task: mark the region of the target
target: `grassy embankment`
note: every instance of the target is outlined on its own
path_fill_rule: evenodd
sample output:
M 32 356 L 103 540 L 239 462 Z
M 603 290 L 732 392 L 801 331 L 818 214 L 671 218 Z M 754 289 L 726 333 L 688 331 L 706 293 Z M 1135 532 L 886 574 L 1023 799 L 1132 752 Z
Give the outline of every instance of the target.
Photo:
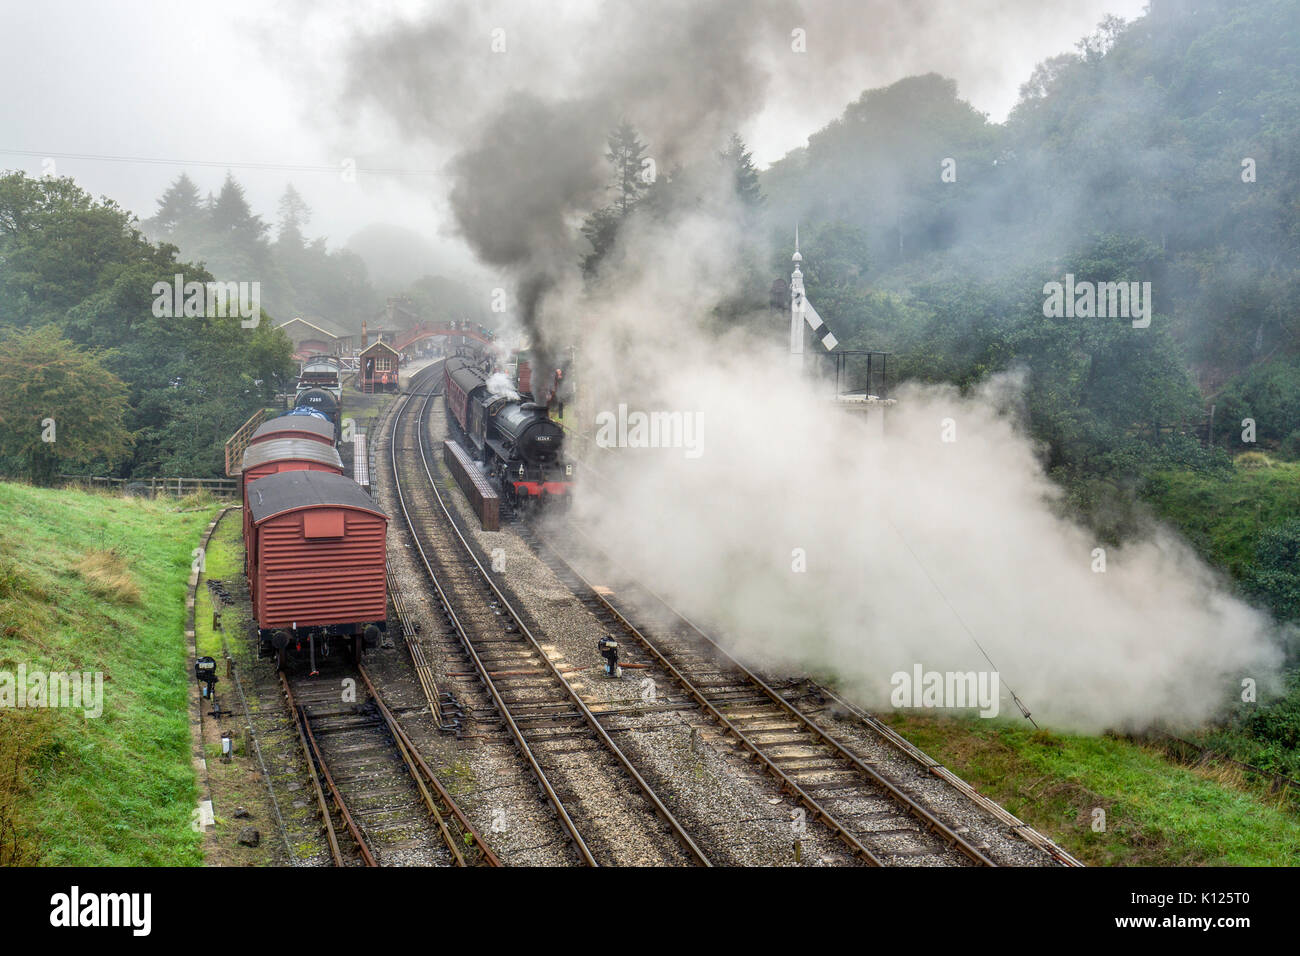
M 1235 582 L 1248 579 L 1262 534 L 1300 516 L 1300 462 L 1283 462 L 1255 452 L 1238 456 L 1231 474 L 1221 476 L 1176 472 L 1158 474 L 1148 481 L 1146 496 L 1161 518 L 1178 529 L 1209 563 L 1225 570 Z M 1222 726 L 1206 728 L 1195 736 L 1202 745 L 1225 751 L 1237 759 L 1294 778 L 1300 778 L 1300 647 L 1294 634 L 1288 638 L 1289 671 L 1286 676 L 1288 692 L 1279 699 L 1241 706 Z
M 1226 570 L 1233 578 L 1240 578 L 1253 559 L 1257 541 L 1264 530 L 1291 518 L 1300 517 L 1300 462 L 1277 461 L 1258 454 L 1240 456 L 1231 473 L 1225 476 L 1208 475 L 1192 472 L 1161 472 L 1149 478 L 1145 497 L 1163 519 L 1179 530 L 1207 561 Z
M 1300 865 L 1300 818 L 1295 801 L 1270 793 L 1259 781 L 1223 765 L 1181 767 L 1159 751 L 1120 739 L 1034 732 L 1030 726 L 904 713 L 885 716 L 896 729 L 1016 814 L 1050 835 L 1085 862 L 1097 865 Z M 1162 519 L 1181 531 L 1207 561 L 1239 580 L 1248 570 L 1263 531 L 1300 514 L 1300 464 L 1245 458 L 1226 476 L 1170 471 L 1150 478 L 1144 497 Z M 1280 700 L 1245 706 L 1223 726 L 1206 728 L 1195 735 L 1203 745 L 1226 751 L 1241 760 L 1295 776 L 1300 740 L 1300 687 L 1293 679 L 1291 694 Z M 1105 810 L 1105 830 L 1092 829 L 1095 808 Z
M 214 509 L 211 501 L 125 499 L 104 494 L 42 489 L 0 482 L 0 621 L 0 670 L 15 675 L 21 663 L 30 671 L 97 671 L 103 673 L 103 714 L 89 719 L 81 709 L 0 709 L 0 826 L 7 828 L 0 861 L 60 865 L 184 865 L 201 863 L 199 835 L 190 828 L 197 792 L 191 764 L 183 604 L 193 550 Z
M 1300 814 L 1232 772 L 1210 766 L 1193 769 L 1175 765 L 1161 753 L 1126 740 L 1033 731 L 1032 727 L 909 713 L 881 715 L 896 730 L 1023 820 L 1046 833 L 1089 865 L 1300 865 Z M 1104 831 L 1093 830 L 1096 809 L 1104 811 Z

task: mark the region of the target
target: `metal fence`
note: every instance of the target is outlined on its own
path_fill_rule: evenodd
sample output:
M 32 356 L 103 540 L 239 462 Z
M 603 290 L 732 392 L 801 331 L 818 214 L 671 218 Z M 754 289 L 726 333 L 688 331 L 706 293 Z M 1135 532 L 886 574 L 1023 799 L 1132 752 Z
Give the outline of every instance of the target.
M 72 475 L 63 474 L 59 476 L 66 486 L 78 486 L 90 488 L 101 488 L 125 494 L 151 498 L 161 495 L 180 497 L 201 492 L 206 492 L 216 497 L 230 498 L 239 497 L 240 488 L 238 479 L 224 478 L 157 477 L 126 479 L 100 476 Z

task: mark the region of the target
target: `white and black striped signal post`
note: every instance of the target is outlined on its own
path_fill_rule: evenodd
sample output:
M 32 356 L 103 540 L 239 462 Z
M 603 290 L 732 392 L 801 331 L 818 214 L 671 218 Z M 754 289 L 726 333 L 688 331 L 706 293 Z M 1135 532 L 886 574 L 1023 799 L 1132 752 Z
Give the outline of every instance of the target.
M 796 225 L 796 247 L 792 260 L 794 264 L 790 285 L 791 303 L 791 327 L 790 331 L 791 369 L 797 373 L 802 372 L 804 353 L 804 333 L 803 328 L 805 321 L 828 352 L 834 349 L 839 342 L 806 297 L 800 265 L 802 257 L 799 251 L 798 229 Z

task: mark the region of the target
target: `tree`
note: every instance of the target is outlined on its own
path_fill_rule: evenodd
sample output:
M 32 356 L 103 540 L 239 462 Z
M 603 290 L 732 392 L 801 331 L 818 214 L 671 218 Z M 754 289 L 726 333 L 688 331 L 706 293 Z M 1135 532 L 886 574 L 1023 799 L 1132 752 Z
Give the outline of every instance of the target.
M 198 187 L 186 173 L 182 173 L 167 189 L 157 203 L 158 208 L 151 222 L 158 228 L 168 233 L 174 233 L 196 225 L 204 213 L 199 197 Z
M 1057 87 L 1069 70 L 1079 62 L 1079 55 L 1064 53 L 1050 58 L 1037 64 L 1028 80 L 1019 87 L 1020 101 L 1014 109 L 1020 110 L 1028 108 L 1028 105 L 1046 99 Z
M 193 465 L 200 476 L 217 473 L 219 446 L 252 412 L 273 396 L 291 371 L 291 344 L 264 316 L 256 328 L 243 328 L 239 316 L 216 317 L 154 313 L 156 282 L 171 288 L 174 275 L 182 272 L 187 280 L 204 283 L 214 278 L 206 269 L 176 260 L 176 246 L 148 243 L 130 216 L 110 201 L 95 201 L 70 180 L 33 179 L 17 174 L 0 178 L 0 325 L 23 329 L 53 325 L 78 348 L 96 354 L 98 362 L 127 386 L 126 428 L 134 437 L 134 455 L 122 470 L 127 473 Z M 29 471 L 29 462 L 9 458 L 8 465 L 13 471 Z M 56 417 L 57 438 L 75 438 Z M 179 420 L 203 426 L 182 434 Z M 201 448 L 202 453 L 181 458 L 183 451 Z M 105 456 L 105 468 L 121 460 Z
M 610 188 L 616 195 L 614 203 L 620 218 L 626 218 L 643 195 L 648 184 L 645 179 L 644 161 L 647 145 L 641 142 L 634 127 L 625 118 L 609 136 L 606 158 L 614 169 Z
M 275 242 L 266 241 L 267 226 L 252 210 L 239 183 L 228 175 L 219 197 L 209 197 L 207 204 L 197 202 L 198 217 L 194 226 L 166 232 L 156 218 L 146 223 L 155 238 L 174 243 L 183 257 L 206 265 L 208 272 L 223 279 L 261 282 L 261 300 L 267 312 L 279 318 L 315 314 L 336 318 L 359 328 L 360 316 L 377 309 L 381 301 L 373 288 L 365 262 L 347 249 L 330 251 L 324 238 L 308 239 L 303 232 L 313 216 L 310 207 L 292 184 L 287 185 L 277 205 Z
M 1300 621 L 1300 517 L 1268 529 L 1259 537 L 1254 564 L 1247 571 L 1245 583 L 1247 590 L 1265 603 L 1280 620 Z
M 288 184 L 279 202 L 278 207 L 279 218 L 278 241 L 279 245 L 290 245 L 300 248 L 304 243 L 302 228 L 310 221 L 311 215 L 310 208 L 293 186 Z
M 204 263 L 208 271 L 218 279 L 230 281 L 258 281 L 262 287 L 264 300 L 269 304 L 282 304 L 290 297 L 282 274 L 274 261 L 271 248 L 266 236 L 268 227 L 261 217 L 253 213 L 241 185 L 228 173 L 219 193 L 213 202 L 205 227 L 195 239 L 185 247 L 187 256 Z
M 594 212 L 585 219 L 581 227 L 581 232 L 591 245 L 593 250 L 582 260 L 583 273 L 589 276 L 594 275 L 607 253 L 613 246 L 617 236 L 619 226 L 622 220 L 614 206 L 607 206 Z
M 609 188 L 615 197 L 611 204 L 594 211 L 582 222 L 581 231 L 592 247 L 591 253 L 584 257 L 582 264 L 584 274 L 591 277 L 614 245 L 622 222 L 633 212 L 644 196 L 648 187 L 643 166 L 647 146 L 641 142 L 634 127 L 624 119 L 608 136 L 605 158 L 613 168 Z
M 1280 442 L 1300 427 L 1300 365 L 1290 356 L 1254 366 L 1231 381 L 1217 398 L 1219 416 L 1216 425 L 1216 441 L 1232 449 L 1250 448 L 1241 442 L 1242 421 L 1248 417 L 1256 423 L 1256 441 L 1269 445 Z
M 221 189 L 212 206 L 211 215 L 212 226 L 215 231 L 241 237 L 253 237 L 260 238 L 267 229 L 260 217 L 254 216 L 248 203 L 242 186 L 236 181 L 231 173 L 228 173 Z
M 759 182 L 759 173 L 752 159 L 752 153 L 748 151 L 742 138 L 736 133 L 732 133 L 726 148 L 721 154 L 722 159 L 731 166 L 734 172 L 735 192 L 743 204 L 750 209 L 757 209 L 762 207 L 765 201 Z
M 802 241 L 804 283 L 809 297 L 828 320 L 833 322 L 838 334 L 844 334 L 862 319 L 866 293 L 865 276 L 868 270 L 868 242 L 864 231 L 840 219 L 835 219 L 804 230 Z M 779 274 L 789 272 L 790 252 L 793 236 L 787 234 L 775 253 Z
M 1113 14 L 1107 14 L 1100 22 L 1096 31 L 1091 35 L 1077 42 L 1076 47 L 1086 62 L 1094 62 L 1105 56 L 1124 32 L 1127 26 L 1126 20 Z
M 62 469 L 103 465 L 110 468 L 126 457 L 132 439 L 125 426 L 127 386 L 104 366 L 104 353 L 81 348 L 65 338 L 52 325 L 39 328 L 10 332 L 0 343 L 0 394 L 7 396 L 0 406 L 0 456 L 20 468 L 27 478 L 38 484 L 51 484 Z
M 172 254 L 147 243 L 128 214 L 111 201 L 96 202 L 70 179 L 30 179 L 20 172 L 0 177 L 0 292 L 0 323 L 20 327 L 62 322 L 68 310 L 98 290 L 112 275 L 112 263 L 139 262 L 164 270 L 171 267 Z

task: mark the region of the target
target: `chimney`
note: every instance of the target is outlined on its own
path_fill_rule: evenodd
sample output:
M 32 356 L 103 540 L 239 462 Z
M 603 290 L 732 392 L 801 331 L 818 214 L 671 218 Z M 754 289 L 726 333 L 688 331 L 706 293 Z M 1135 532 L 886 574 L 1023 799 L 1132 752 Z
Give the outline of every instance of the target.
M 361 347 L 363 351 L 368 343 L 368 326 L 366 320 L 363 319 L 361 335 Z
M 517 367 L 518 389 L 520 393 L 531 392 L 531 372 L 528 360 L 519 360 Z

